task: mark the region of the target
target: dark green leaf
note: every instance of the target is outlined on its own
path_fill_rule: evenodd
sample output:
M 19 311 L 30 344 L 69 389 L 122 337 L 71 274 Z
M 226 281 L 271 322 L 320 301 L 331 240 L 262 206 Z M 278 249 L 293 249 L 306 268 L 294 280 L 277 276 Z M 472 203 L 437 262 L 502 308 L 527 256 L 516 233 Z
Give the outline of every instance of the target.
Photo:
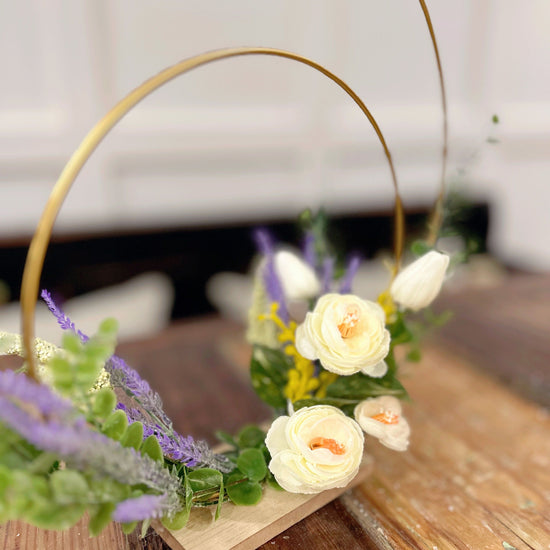
M 419 362 L 421 359 L 421 352 L 419 348 L 412 348 L 407 354 L 407 360 L 411 362 Z
M 276 408 L 284 408 L 286 405 L 286 399 L 284 395 L 284 389 L 287 383 L 287 374 L 289 369 L 293 368 L 293 363 L 291 359 L 280 350 L 274 350 L 264 346 L 255 346 L 253 352 L 250 368 L 251 379 L 253 387 L 263 401 Z
M 263 444 L 266 436 L 265 432 L 257 426 L 253 425 L 248 425 L 241 430 L 238 435 L 238 447 L 242 449 L 250 448 L 254 448 L 258 447 Z
M 267 475 L 267 466 L 262 451 L 255 448 L 250 448 L 242 451 L 237 460 L 237 465 L 242 474 L 247 477 L 251 481 L 261 481 Z
M 327 387 L 327 398 L 336 398 L 361 401 L 369 397 L 375 397 L 383 395 L 392 395 L 399 398 L 403 398 L 407 396 L 406 390 L 389 370 L 383 378 L 375 378 L 359 373 L 350 376 L 340 377 Z
M 243 481 L 234 485 L 230 485 L 230 484 L 240 480 L 243 476 L 238 471 L 229 477 L 226 489 L 228 495 L 232 502 L 237 505 L 252 505 L 256 504 L 261 500 L 262 494 L 262 486 L 257 482 L 247 481 Z
M 219 471 L 209 468 L 203 468 L 191 471 L 187 475 L 191 488 L 195 492 L 196 492 L 219 487 L 222 481 L 222 475 Z

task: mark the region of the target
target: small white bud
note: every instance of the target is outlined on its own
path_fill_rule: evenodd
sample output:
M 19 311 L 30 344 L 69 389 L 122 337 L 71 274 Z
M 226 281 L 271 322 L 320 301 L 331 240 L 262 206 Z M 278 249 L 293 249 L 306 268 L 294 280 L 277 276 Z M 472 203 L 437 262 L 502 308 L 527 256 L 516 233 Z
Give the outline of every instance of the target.
M 284 294 L 287 300 L 292 301 L 306 300 L 315 297 L 320 293 L 321 287 L 320 283 L 313 269 L 296 255 L 288 251 L 283 250 L 275 253 L 274 258 L 274 267 L 282 286 Z
M 390 291 L 392 297 L 395 302 L 401 306 L 412 310 L 417 311 L 430 305 L 440 291 L 449 262 L 449 256 L 445 254 L 434 251 L 430 251 L 415 261 L 400 272 L 392 283 Z

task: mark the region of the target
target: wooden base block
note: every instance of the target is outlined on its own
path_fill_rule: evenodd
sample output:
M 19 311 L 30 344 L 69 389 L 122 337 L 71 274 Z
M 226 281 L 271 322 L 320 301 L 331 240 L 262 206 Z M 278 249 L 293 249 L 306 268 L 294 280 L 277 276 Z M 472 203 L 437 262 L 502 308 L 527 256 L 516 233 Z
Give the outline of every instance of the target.
M 254 506 L 236 506 L 231 503 L 224 503 L 219 520 L 213 521 L 214 507 L 193 509 L 188 523 L 185 528 L 177 531 L 171 531 L 165 528 L 158 522 L 153 525 L 155 529 L 173 550 L 253 550 L 333 500 L 349 489 L 362 482 L 373 470 L 373 461 L 371 457 L 366 456 L 358 474 L 348 486 L 312 495 L 295 494 L 266 487 L 261 502 Z

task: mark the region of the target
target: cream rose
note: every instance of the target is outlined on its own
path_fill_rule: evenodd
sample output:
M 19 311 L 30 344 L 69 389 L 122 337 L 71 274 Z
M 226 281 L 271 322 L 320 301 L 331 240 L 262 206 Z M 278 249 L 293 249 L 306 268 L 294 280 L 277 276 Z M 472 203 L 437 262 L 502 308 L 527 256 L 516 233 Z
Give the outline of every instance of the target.
M 312 360 L 319 359 L 325 369 L 340 375 L 350 375 L 360 371 L 371 376 L 383 376 L 386 370 L 381 363 L 388 353 L 390 344 L 390 335 L 385 326 L 385 315 L 383 309 L 376 303 L 364 300 L 354 295 L 325 294 L 318 301 L 313 311 L 308 313 L 304 321 L 296 330 L 296 348 L 303 357 Z
M 364 438 L 360 426 L 335 407 L 319 405 L 300 409 L 291 416 L 281 416 L 274 421 L 267 434 L 265 442 L 272 458 L 268 466 L 277 481 L 285 490 L 295 493 L 312 494 L 333 488 L 346 486 L 356 475 L 362 460 Z
M 380 397 L 368 399 L 358 404 L 354 411 L 355 418 L 361 427 L 366 433 L 379 439 L 381 443 L 391 449 L 398 451 L 405 451 L 409 445 L 410 428 L 408 423 L 401 413 L 401 404 L 398 399 L 392 396 L 382 396 Z

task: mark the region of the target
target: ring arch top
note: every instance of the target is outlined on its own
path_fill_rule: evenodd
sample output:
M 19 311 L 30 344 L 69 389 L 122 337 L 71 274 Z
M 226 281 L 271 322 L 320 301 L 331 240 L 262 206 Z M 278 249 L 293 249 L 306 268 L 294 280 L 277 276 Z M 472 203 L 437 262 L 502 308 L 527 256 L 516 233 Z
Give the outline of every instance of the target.
M 23 275 L 21 290 L 21 307 L 23 342 L 29 377 L 35 377 L 35 359 L 33 351 L 34 329 L 34 316 L 45 255 L 55 221 L 62 205 L 76 177 L 97 146 L 115 125 L 136 105 L 155 90 L 176 77 L 195 68 L 215 61 L 239 56 L 254 55 L 266 55 L 290 59 L 311 67 L 328 77 L 347 93 L 359 107 L 370 122 L 382 146 L 390 168 L 395 195 L 395 223 L 394 248 L 395 260 L 394 275 L 398 271 L 403 245 L 404 224 L 402 203 L 399 194 L 396 175 L 390 153 L 383 135 L 376 121 L 366 106 L 356 93 L 342 80 L 323 66 L 299 54 L 277 49 L 258 47 L 242 47 L 214 50 L 183 60 L 152 77 L 131 92 L 116 105 L 91 129 L 67 163 L 55 185 L 44 209 L 29 247 Z

